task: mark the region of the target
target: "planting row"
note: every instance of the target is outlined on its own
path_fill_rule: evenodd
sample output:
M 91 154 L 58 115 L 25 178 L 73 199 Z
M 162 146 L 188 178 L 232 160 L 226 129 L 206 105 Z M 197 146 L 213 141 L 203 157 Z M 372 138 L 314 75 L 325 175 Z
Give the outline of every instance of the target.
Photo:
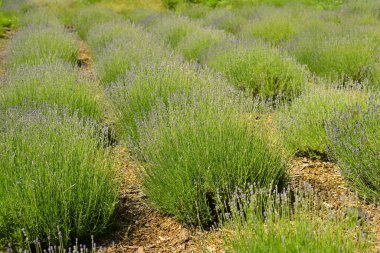
M 274 242 L 271 253 L 281 248 L 310 251 L 323 245 L 335 252 L 344 249 L 348 252 L 365 249 L 371 245 L 362 232 L 363 227 L 358 224 L 358 213 L 353 210 L 352 223 L 345 224 L 345 215 L 340 213 L 330 219 L 329 228 L 322 231 L 322 221 L 327 212 L 317 213 L 321 206 L 313 206 L 314 201 L 307 202 L 306 207 L 293 212 L 292 205 L 281 205 L 282 201 L 277 201 L 279 191 L 273 195 L 276 200 L 271 200 L 271 188 L 276 187 L 281 191 L 286 185 L 286 168 L 277 143 L 267 139 L 267 130 L 246 119 L 255 114 L 263 107 L 230 86 L 224 76 L 206 67 L 187 62 L 164 45 L 160 39 L 148 33 L 111 12 L 90 7 L 81 11 L 75 24 L 91 47 L 95 61 L 95 66 L 102 84 L 107 88 L 107 94 L 119 113 L 118 130 L 146 168 L 142 174 L 144 189 L 150 202 L 161 211 L 174 216 L 181 221 L 206 227 L 216 220 L 226 221 L 237 232 L 228 243 L 236 251 L 253 252 Z M 171 37 L 170 43 L 180 45 L 184 35 L 177 31 L 157 33 L 168 28 L 157 26 L 153 31 L 163 38 Z M 360 234 L 359 243 L 351 243 L 350 239 L 353 234 Z M 304 230 L 280 229 L 287 227 L 292 228 L 294 224 Z M 257 188 L 269 188 L 269 192 L 260 193 Z M 293 199 L 288 191 L 283 197 Z M 310 223 L 309 215 L 315 215 L 315 219 Z M 319 125 L 323 130 L 325 117 Z M 275 226 L 268 232 L 268 227 L 271 223 Z M 305 94 L 314 94 L 311 88 Z M 310 234 L 299 232 L 311 230 Z M 169 21 L 167 26 L 175 26 Z M 363 102 L 367 93 L 363 92 Z M 251 240 L 261 236 L 261 240 Z M 236 244 L 231 244 L 232 240 L 237 240 Z M 330 133 L 338 133 L 334 129 Z M 312 241 L 308 246 L 304 243 Z M 278 213 L 276 208 L 283 210 Z M 252 44 L 257 47 L 262 44 Z M 305 196 L 303 191 L 299 196 Z
M 375 87 L 365 88 L 358 84 L 360 73 L 355 70 L 349 74 L 346 69 L 341 71 L 349 76 L 344 82 L 346 87 L 341 87 L 341 80 L 328 83 L 324 80 L 315 79 L 313 84 L 306 84 L 307 72 L 292 59 L 284 56 L 278 50 L 259 42 L 253 42 L 240 41 L 220 31 L 202 27 L 198 22 L 172 14 L 145 14 L 149 16 L 139 20 L 143 25 L 187 58 L 194 59 L 188 55 L 195 55 L 195 59 L 210 66 L 224 74 L 230 81 L 253 92 L 268 97 L 283 96 L 294 99 L 290 105 L 286 103 L 275 105 L 279 109 L 273 115 L 276 131 L 283 142 L 285 150 L 290 154 L 323 155 L 328 153 L 332 159 L 336 159 L 341 164 L 345 174 L 351 182 L 353 177 L 363 174 L 361 170 L 367 170 L 370 175 L 378 170 L 363 160 L 360 166 L 352 164 L 348 166 L 346 161 L 337 156 L 332 150 L 336 148 L 337 143 L 331 144 L 332 136 L 328 136 L 330 122 L 342 120 L 339 114 L 353 111 L 358 104 L 363 108 L 369 108 L 375 106 L 379 103 L 379 95 Z M 366 45 L 353 48 L 354 58 L 343 56 L 346 62 L 336 64 L 341 67 L 345 64 L 350 68 L 356 68 L 352 63 L 358 64 L 357 66 L 371 74 L 375 73 L 373 56 L 376 43 L 371 45 L 371 50 L 365 52 L 361 51 Z M 363 177 L 360 184 L 354 182 L 355 189 L 372 198 L 379 197 L 380 187 L 374 191 L 370 177 Z M 364 127 L 371 142 L 367 144 L 363 152 L 372 153 L 371 157 L 377 164 L 379 160 L 378 151 L 372 152 L 372 146 L 376 144 L 374 137 L 379 133 L 369 125 Z M 358 145 L 355 143 L 344 144 L 349 140 L 341 138 L 339 148 Z M 366 112 L 361 110 L 360 114 L 367 113 L 374 119 L 378 116 L 374 111 Z M 360 120 L 353 118 L 348 122 L 340 124 L 354 124 L 355 120 Z M 344 53 L 351 54 L 347 48 L 341 47 Z M 344 37 L 337 39 L 338 42 L 346 41 Z M 296 45 L 297 50 L 301 50 L 304 46 Z M 362 80 L 371 77 L 365 73 Z M 261 8 L 258 13 L 266 13 Z M 368 59 L 361 61 L 358 57 Z M 338 69 L 331 66 L 327 69 Z M 306 55 L 314 55 L 309 51 Z M 340 51 L 334 48 L 333 52 Z M 374 184 L 377 179 L 372 179 Z M 309 34 L 304 36 L 310 38 Z M 318 66 L 323 64 L 318 62 Z M 314 50 L 314 46 L 310 47 Z M 358 78 L 354 78 L 356 74 Z
M 78 40 L 62 26 L 57 19 L 46 11 L 31 10 L 24 18 L 25 25 L 14 37 L 10 44 L 6 82 L 1 91 L 0 100 L 0 246 L 10 242 L 14 245 L 27 246 L 33 242 L 45 244 L 58 240 L 64 244 L 76 236 L 88 238 L 90 234 L 101 233 L 109 226 L 117 200 L 118 185 L 113 164 L 113 155 L 106 137 L 109 130 L 101 124 L 102 114 L 102 106 L 96 98 L 94 85 L 81 76 L 76 66 L 79 49 Z
M 286 179 L 284 162 L 276 149 L 271 149 L 264 137 L 257 133 L 253 133 L 246 122 L 240 118 L 243 110 L 249 110 L 249 106 L 239 94 L 228 86 L 223 78 L 207 70 L 202 70 L 196 65 L 186 63 L 144 30 L 118 18 L 112 13 L 95 9 L 86 9 L 80 13 L 77 25 L 90 45 L 94 54 L 96 68 L 102 83 L 107 87 L 107 94 L 119 112 L 119 128 L 125 141 L 131 145 L 136 154 L 145 164 L 146 172 L 143 176 L 144 189 L 149 199 L 159 210 L 172 215 L 189 224 L 208 225 L 215 220 L 215 208 L 218 196 L 225 201 L 237 187 L 246 188 L 248 184 L 256 184 L 261 187 L 266 187 L 272 184 L 284 185 Z M 100 25 L 99 19 L 108 20 Z M 93 25 L 86 27 L 84 20 Z

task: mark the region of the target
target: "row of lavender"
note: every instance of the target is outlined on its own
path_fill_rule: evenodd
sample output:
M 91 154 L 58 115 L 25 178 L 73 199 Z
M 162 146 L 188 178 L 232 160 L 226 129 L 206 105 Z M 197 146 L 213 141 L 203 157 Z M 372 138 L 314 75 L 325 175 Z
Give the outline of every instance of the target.
M 189 64 L 174 53 L 153 36 L 141 28 L 123 20 L 114 13 L 94 8 L 82 10 L 77 21 L 77 27 L 89 44 L 94 54 L 95 67 L 102 83 L 107 89 L 107 94 L 119 113 L 119 133 L 145 165 L 143 176 L 144 190 L 152 204 L 160 210 L 176 217 L 181 221 L 191 224 L 206 226 L 216 220 L 215 207 L 217 201 L 227 200 L 237 187 L 244 189 L 250 184 L 255 184 L 259 187 L 266 187 L 273 183 L 281 188 L 286 180 L 284 161 L 276 149 L 270 147 L 265 138 L 258 133 L 254 133 L 242 117 L 243 112 L 249 112 L 254 107 L 241 94 L 229 86 L 225 80 L 209 70 L 200 68 L 195 64 Z
M 77 66 L 79 47 L 78 39 L 71 33 L 67 31 L 57 18 L 49 14 L 48 10 L 31 9 L 23 18 L 23 27 L 12 39 L 9 46 L 8 67 L 6 79 L 0 90 L 0 248 L 8 243 L 13 247 L 35 245 L 46 244 L 59 240 L 62 245 L 74 237 L 89 238 L 90 234 L 101 233 L 109 226 L 117 200 L 118 184 L 113 163 L 114 158 L 106 136 L 108 131 L 102 124 L 103 114 L 102 105 L 94 92 L 94 84 L 82 76 Z
M 157 36 L 148 33 L 141 28 L 125 21 L 113 12 L 89 7 L 81 12 L 76 22 L 77 27 L 92 49 L 99 78 L 107 90 L 107 94 L 118 112 L 118 131 L 144 166 L 142 174 L 144 190 L 153 206 L 185 223 L 207 227 L 215 221 L 225 221 L 236 233 L 226 235 L 226 249 L 236 252 L 280 252 L 286 250 L 312 252 L 316 250 L 331 252 L 342 250 L 349 252 L 362 251 L 370 248 L 373 235 L 366 222 L 358 218 L 357 210 L 336 213 L 325 208 L 309 189 L 294 194 L 288 191 L 282 192 L 286 185 L 286 167 L 280 150 L 281 144 L 267 137 L 274 132 L 262 128 L 263 124 L 252 123 L 252 115 L 262 116 L 261 111 L 269 111 L 262 104 L 234 88 L 222 74 L 197 63 L 190 63 L 167 47 L 158 37 L 171 37 L 175 40 L 183 35 L 177 32 L 159 33 L 166 27 L 157 25 L 152 31 L 157 32 Z M 280 70 L 291 64 L 279 52 L 261 44 L 248 44 L 249 48 L 258 47 L 254 52 L 265 58 L 267 52 L 274 52 L 276 61 L 280 62 Z M 254 81 L 259 85 L 261 80 L 269 80 L 267 85 L 271 88 L 273 78 L 268 75 Z M 304 80 L 303 69 L 296 64 L 291 67 L 298 68 L 299 80 Z M 263 64 L 267 72 L 273 71 L 270 65 Z M 174 27 L 178 20 L 174 20 L 166 25 Z M 197 45 L 197 36 L 189 35 Z M 238 60 L 246 55 L 238 54 Z M 331 219 L 324 221 L 327 214 Z M 216 50 L 215 54 L 225 54 Z M 355 234 L 357 241 L 351 240 Z M 282 85 L 288 84 L 285 78 Z M 296 94 L 290 91 L 290 97 Z M 273 193 L 272 188 L 278 189 Z
M 350 5 L 345 9 L 331 13 L 293 6 L 280 9 L 265 7 L 251 9 L 251 22 L 249 16 L 228 15 L 228 10 L 217 10 L 209 15 L 205 14 L 200 22 L 171 13 L 154 13 L 138 11 L 132 12 L 127 15 L 130 19 L 139 21 L 147 29 L 189 60 L 194 60 L 220 71 L 230 82 L 243 89 L 250 94 L 259 95 L 276 101 L 272 115 L 275 129 L 287 153 L 291 155 L 297 154 L 306 154 L 316 156 L 327 154 L 333 159 L 339 162 L 347 178 L 364 198 L 379 199 L 380 186 L 374 175 L 378 169 L 379 159 L 379 143 L 376 137 L 380 132 L 371 120 L 353 116 L 360 107 L 360 116 L 369 114 L 371 119 L 377 122 L 379 98 L 377 72 L 378 62 L 375 51 L 380 49 L 376 25 L 380 23 L 376 15 L 366 12 L 365 6 L 352 14 L 354 7 Z M 201 26 L 205 23 L 210 25 L 212 19 L 216 22 L 215 26 L 229 19 L 244 18 L 252 30 L 265 26 L 258 21 L 260 15 L 274 18 L 275 14 L 268 15 L 268 8 L 276 13 L 289 16 L 291 20 L 302 20 L 304 13 L 313 13 L 314 19 L 303 24 L 299 37 L 280 26 L 284 36 L 278 41 L 269 38 L 265 42 L 258 40 L 260 34 L 255 33 L 243 36 L 239 33 L 235 36 L 213 28 Z M 297 55 L 297 60 L 307 64 L 307 67 L 299 65 L 284 49 L 280 50 L 280 42 L 294 43 L 293 50 L 301 51 L 311 59 L 305 62 Z M 342 24 L 322 20 L 318 23 L 316 18 L 326 15 L 336 16 L 340 13 L 346 13 L 341 19 Z M 351 32 L 341 35 L 356 20 L 362 20 L 368 17 L 367 23 L 358 23 Z M 323 49 L 304 42 L 317 39 L 322 40 Z M 344 127 L 351 129 L 346 135 L 337 135 Z M 347 139 L 351 135 L 359 135 L 362 141 Z M 215 17 L 216 13 L 227 16 L 220 20 Z M 285 40 L 285 35 L 289 36 L 298 43 Z M 326 67 L 326 72 L 316 70 L 313 66 L 320 68 Z M 355 130 L 351 125 L 361 125 L 360 129 Z M 308 69 L 322 77 L 317 79 Z M 363 40 L 359 42 L 354 36 L 359 36 Z M 359 159 L 347 159 L 353 155 Z M 302 11 L 297 15 L 293 13 L 297 10 Z M 277 102 L 285 99 L 292 102 Z M 271 27 L 264 30 L 270 32 Z M 332 31 L 326 31 L 330 26 Z

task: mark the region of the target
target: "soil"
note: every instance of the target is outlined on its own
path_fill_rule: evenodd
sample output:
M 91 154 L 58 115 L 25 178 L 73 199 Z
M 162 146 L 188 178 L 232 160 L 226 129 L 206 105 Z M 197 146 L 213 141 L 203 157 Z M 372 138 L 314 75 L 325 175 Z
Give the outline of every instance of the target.
M 10 40 L 10 39 L 14 33 L 14 32 L 10 30 L 6 30 L 5 34 L 3 34 L 0 38 L 0 83 L 1 83 L 5 75 L 6 71 L 6 63 L 7 53 L 6 49 L 7 45 Z

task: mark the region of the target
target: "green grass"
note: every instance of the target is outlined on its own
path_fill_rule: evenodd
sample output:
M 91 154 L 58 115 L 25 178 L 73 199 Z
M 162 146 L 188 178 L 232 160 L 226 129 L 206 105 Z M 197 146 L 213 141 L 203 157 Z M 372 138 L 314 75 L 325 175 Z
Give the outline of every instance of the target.
M 72 35 L 66 32 L 62 29 L 58 29 L 50 27 L 31 26 L 20 31 L 13 39 L 9 49 L 9 64 L 10 68 L 16 68 L 21 65 L 25 64 L 34 65 L 39 65 L 43 63 L 50 63 L 61 60 L 61 61 L 65 61 L 74 65 L 77 63 L 79 48 L 79 44 Z
M 226 252 L 244 252 L 248 253 L 259 252 L 271 253 L 284 252 L 324 252 L 328 253 L 343 252 L 370 252 L 375 235 L 366 217 L 361 218 L 358 208 L 352 207 L 340 210 L 328 210 L 323 204 L 321 200 L 314 196 L 315 192 L 310 189 L 299 190 L 292 194 L 289 190 L 283 193 L 277 191 L 273 192 L 266 190 L 253 190 L 249 193 L 236 192 L 233 201 L 229 202 L 230 213 L 223 215 L 226 219 L 225 231 L 233 231 L 225 233 L 224 239 Z
M 336 110 L 344 110 L 347 106 L 351 106 L 357 104 L 362 104 L 368 97 L 368 93 L 358 90 L 349 88 L 343 89 L 326 87 L 327 85 L 320 84 L 319 86 L 313 86 L 306 92 L 298 98 L 293 101 L 291 105 L 287 105 L 281 109 L 274 118 L 274 123 L 281 135 L 286 149 L 290 154 L 305 153 L 312 156 L 325 154 L 328 143 L 325 128 L 326 122 L 332 118 Z
M 11 242 L 18 245 L 25 242 L 20 230 L 25 229 L 30 242 L 36 238 L 53 238 L 57 233 L 57 224 L 62 232 L 62 239 L 65 244 L 76 236 L 81 237 L 86 237 L 90 234 L 98 234 L 105 231 L 111 220 L 117 200 L 118 185 L 112 163 L 113 159 L 110 150 L 106 146 L 103 135 L 103 129 L 89 120 L 81 120 L 78 116 L 62 115 L 55 109 L 45 107 L 41 109 L 33 109 L 23 108 L 19 110 L 12 109 L 2 112 L 0 118 L 0 182 L 0 241 L 1 245 Z
M 345 110 L 336 112 L 333 118 L 326 124 L 331 156 L 336 159 L 343 173 L 343 175 L 354 189 L 364 198 L 375 202 L 379 200 L 380 196 L 380 181 L 378 177 L 380 170 L 380 112 L 379 108 L 380 104 L 379 93 L 373 93 L 370 98 L 366 99 L 365 103 L 353 105 Z
M 277 149 L 269 146 L 268 141 L 258 133 L 254 133 L 241 117 L 239 112 L 239 99 L 231 97 L 231 91 L 216 83 L 212 86 L 193 90 L 190 94 L 173 94 L 166 103 L 158 104 L 147 119 L 143 119 L 138 126 L 138 133 L 140 138 L 139 149 L 146 161 L 146 175 L 143 181 L 145 192 L 153 205 L 163 212 L 171 215 L 183 222 L 207 227 L 217 219 L 215 209 L 218 197 L 226 201 L 235 188 L 239 187 L 245 189 L 249 183 L 264 187 L 277 183 L 281 189 L 287 179 L 285 173 L 286 167 Z
M 286 98 L 290 98 L 300 93 L 304 88 L 306 81 L 307 71 L 292 58 L 273 47 L 271 47 L 259 42 L 233 42 L 228 44 L 222 45 L 211 50 L 206 60 L 207 65 L 221 72 L 236 86 L 247 90 L 255 95 L 259 94 L 269 98 L 280 96 Z
M 44 104 L 51 106 L 57 105 L 66 107 L 69 114 L 78 113 L 79 116 L 91 117 L 97 120 L 102 119 L 102 110 L 93 88 L 88 81 L 80 76 L 78 70 L 68 63 L 58 62 L 54 63 L 46 64 L 35 66 L 18 66 L 18 69 L 13 71 L 8 74 L 8 81 L 0 95 L 0 100 L 1 108 L 5 108 L 21 106 L 27 106 L 30 108 L 38 107 Z

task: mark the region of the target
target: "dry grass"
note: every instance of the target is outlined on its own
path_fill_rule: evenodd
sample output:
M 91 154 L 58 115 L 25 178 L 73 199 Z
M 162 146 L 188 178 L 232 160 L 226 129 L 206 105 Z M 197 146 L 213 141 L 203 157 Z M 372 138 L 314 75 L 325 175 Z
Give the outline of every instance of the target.
M 165 8 L 161 0 L 145 0 L 141 1 L 131 0 L 102 0 L 96 4 L 102 7 L 109 8 L 117 12 L 122 12 L 135 9 L 141 8 L 148 9 L 161 10 L 165 9 Z

